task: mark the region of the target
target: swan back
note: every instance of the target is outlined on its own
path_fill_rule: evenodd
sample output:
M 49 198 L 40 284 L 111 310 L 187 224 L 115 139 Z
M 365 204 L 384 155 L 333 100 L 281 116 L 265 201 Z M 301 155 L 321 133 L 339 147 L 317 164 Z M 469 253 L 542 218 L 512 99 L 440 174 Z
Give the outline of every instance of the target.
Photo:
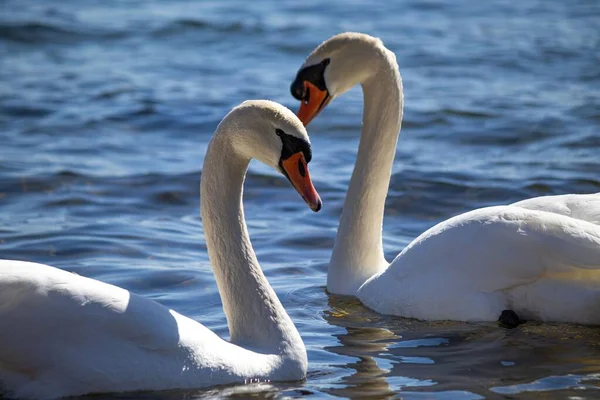
M 545 196 L 528 199 L 512 204 L 514 206 L 525 208 L 532 210 L 545 211 L 567 216 L 584 221 L 590 222 L 600 226 L 600 192 L 593 194 L 570 194 L 550 196 Z

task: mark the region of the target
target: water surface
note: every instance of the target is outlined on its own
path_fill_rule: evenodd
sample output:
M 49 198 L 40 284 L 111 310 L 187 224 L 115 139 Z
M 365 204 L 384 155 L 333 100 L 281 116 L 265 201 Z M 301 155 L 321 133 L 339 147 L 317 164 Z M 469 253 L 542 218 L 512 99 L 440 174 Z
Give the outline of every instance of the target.
M 226 323 L 208 260 L 199 215 L 199 184 L 204 153 L 212 132 L 225 113 L 246 98 L 270 98 L 297 109 L 288 88 L 305 56 L 321 41 L 340 31 L 357 30 L 379 36 L 397 55 L 405 86 L 405 116 L 388 198 L 384 226 L 384 246 L 389 260 L 422 231 L 449 217 L 473 208 L 507 203 L 538 195 L 600 192 L 600 6 L 596 0 L 560 1 L 400 1 L 374 4 L 362 1 L 241 2 L 235 1 L 65 1 L 61 2 L 4 0 L 0 12 L 0 256 L 46 263 L 130 289 L 198 320 L 227 337 Z M 598 398 L 600 394 L 600 334 L 597 328 L 529 323 L 516 330 L 499 329 L 496 324 L 428 323 L 376 315 L 351 299 L 325 293 L 326 266 L 357 148 L 362 108 L 362 94 L 356 89 L 333 102 L 309 128 L 315 152 L 310 171 L 324 200 L 324 209 L 316 215 L 307 208 L 283 177 L 254 162 L 246 182 L 244 201 L 250 232 L 259 260 L 307 345 L 310 363 L 307 381 L 285 384 L 252 384 L 199 391 L 117 395 L 105 398 L 187 399 L 209 397 L 342 397 L 455 399 L 502 398 Z

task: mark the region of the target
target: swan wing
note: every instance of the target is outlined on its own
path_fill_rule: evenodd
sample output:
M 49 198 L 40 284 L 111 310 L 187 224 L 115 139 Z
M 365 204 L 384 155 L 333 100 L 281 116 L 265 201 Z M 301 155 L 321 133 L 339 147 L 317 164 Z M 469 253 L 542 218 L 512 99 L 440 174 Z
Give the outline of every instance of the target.
M 138 390 L 159 390 L 172 388 L 200 387 L 218 383 L 235 381 L 235 376 L 241 374 L 239 354 L 249 352 L 225 341 L 204 326 L 157 303 L 121 288 L 45 265 L 18 261 L 0 260 L 0 387 L 17 397 L 33 397 L 48 398 L 86 393 Z
M 600 193 L 594 194 L 571 194 L 552 196 L 545 196 L 528 199 L 512 204 L 514 206 L 520 207 L 532 210 L 545 211 L 558 214 L 593 223 L 600 226 Z
M 454 275 L 482 290 L 501 290 L 536 279 L 545 274 L 567 272 L 576 269 L 600 269 L 600 227 L 589 222 L 550 212 L 533 210 L 512 206 L 499 206 L 480 209 L 457 216 L 435 226 L 417 238 L 397 257 L 388 269 L 400 275 L 419 275 L 428 271 L 446 275 Z
M 597 291 L 600 287 L 600 226 L 589 222 L 559 214 L 513 206 L 499 206 L 480 209 L 456 216 L 433 227 L 421 235 L 405 248 L 384 272 L 367 281 L 359 291 L 359 297 L 367 305 L 382 313 L 428 319 L 489 320 L 497 318 L 496 312 L 511 305 L 511 292 L 518 288 L 526 288 L 543 279 L 552 279 L 554 285 L 567 282 L 575 287 L 587 287 Z M 528 304 L 529 310 L 542 305 L 532 299 Z

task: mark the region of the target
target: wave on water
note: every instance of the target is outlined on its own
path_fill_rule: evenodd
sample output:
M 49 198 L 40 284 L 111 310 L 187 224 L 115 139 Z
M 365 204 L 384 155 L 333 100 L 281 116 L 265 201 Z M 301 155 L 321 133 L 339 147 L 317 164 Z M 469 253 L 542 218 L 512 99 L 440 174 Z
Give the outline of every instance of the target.
M 259 34 L 265 32 L 266 28 L 261 23 L 250 23 L 239 21 L 223 22 L 212 21 L 197 19 L 186 18 L 184 19 L 177 19 L 169 22 L 159 27 L 152 30 L 152 35 L 159 37 L 163 37 L 172 36 L 184 33 L 193 32 L 210 32 L 226 34 L 231 33 Z
M 0 39 L 25 44 L 35 44 L 37 45 L 47 43 L 51 44 L 62 43 L 71 43 L 78 42 L 82 40 L 99 39 L 116 39 L 125 37 L 127 32 L 112 31 L 87 28 L 75 23 L 63 24 L 59 25 L 54 23 L 37 21 L 31 21 L 29 22 L 0 22 Z
M 401 2 L 239 1 L 0 0 L 0 257 L 41 262 L 133 290 L 197 320 L 227 339 L 227 325 L 207 253 L 199 210 L 202 161 L 211 136 L 224 114 L 248 98 L 271 98 L 297 111 L 299 104 L 290 96 L 289 85 L 310 51 L 323 40 L 341 31 L 362 31 L 381 38 L 400 63 L 405 95 L 404 117 L 385 208 L 383 249 L 389 260 L 433 224 L 469 210 L 550 194 L 600 192 L 600 110 L 597 0 L 561 1 L 526 0 L 495 2 L 405 0 Z M 100 396 L 105 398 L 178 399 L 233 396 L 396 397 L 453 399 L 508 396 L 600 398 L 592 377 L 600 372 L 599 329 L 531 322 L 511 331 L 489 324 L 435 323 L 378 315 L 351 298 L 326 293 L 327 268 L 359 145 L 364 96 L 358 87 L 335 99 L 308 128 L 315 157 L 309 170 L 323 201 L 323 210 L 313 214 L 283 175 L 254 161 L 250 166 L 244 185 L 244 211 L 250 236 L 264 272 L 299 331 L 308 349 L 309 371 L 306 381 L 247 391 L 250 386 L 215 388 L 206 391 Z

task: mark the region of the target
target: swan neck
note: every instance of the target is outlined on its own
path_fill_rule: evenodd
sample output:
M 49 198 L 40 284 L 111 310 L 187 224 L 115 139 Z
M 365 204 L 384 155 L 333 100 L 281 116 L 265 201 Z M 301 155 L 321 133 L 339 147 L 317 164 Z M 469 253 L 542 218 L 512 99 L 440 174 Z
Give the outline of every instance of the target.
M 363 125 L 356 162 L 349 185 L 330 263 L 328 278 L 328 288 L 330 292 L 341 294 L 354 295 L 363 283 L 372 276 L 386 269 L 389 265 L 384 256 L 382 241 L 382 231 L 384 210 L 402 117 L 403 105 L 402 83 L 398 67 L 393 53 L 386 51 L 376 72 L 362 82 L 364 102 L 363 117 Z
M 267 354 L 297 353 L 301 357 L 306 354 L 303 343 L 295 327 L 263 273 L 259 265 L 249 237 L 243 211 L 242 200 L 243 185 L 249 160 L 236 151 L 230 133 L 217 131 L 208 147 L 202 171 L 201 188 L 201 214 L 207 247 L 229 328 L 231 342 L 252 350 Z

